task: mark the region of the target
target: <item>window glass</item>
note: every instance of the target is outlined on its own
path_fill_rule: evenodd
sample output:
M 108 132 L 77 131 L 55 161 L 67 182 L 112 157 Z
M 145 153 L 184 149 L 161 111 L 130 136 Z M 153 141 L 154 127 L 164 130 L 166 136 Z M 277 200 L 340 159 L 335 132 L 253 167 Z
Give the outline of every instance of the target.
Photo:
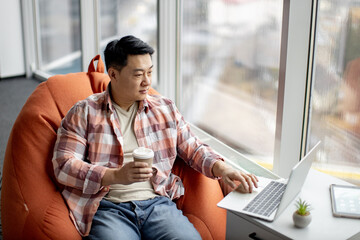
M 38 52 L 39 52 L 40 69 L 55 74 L 62 74 L 81 71 L 81 44 L 80 7 L 79 0 L 38 0 L 39 18 L 39 37 L 38 41 L 40 41 Z
M 154 48 L 155 52 L 152 58 L 155 67 L 153 73 L 153 82 L 152 86 L 155 87 L 157 82 L 157 40 L 157 0 L 101 0 L 100 5 L 101 38 L 100 42 L 101 53 L 103 58 L 103 52 L 108 42 L 115 39 L 119 39 L 124 36 L 128 35 L 132 35 L 139 38 L 147 43 Z
M 187 120 L 219 139 L 228 145 L 268 168 L 272 169 L 273 162 L 279 70 L 282 14 L 282 0 L 254 0 L 250 1 L 236 0 L 183 0 L 183 18 L 181 50 L 181 110 Z
M 322 140 L 323 148 L 319 159 L 314 165 L 322 171 L 355 183 L 360 184 L 360 40 L 360 0 L 354 0 L 343 1 L 335 0 L 320 0 L 318 7 L 317 26 L 312 87 L 310 120 L 309 125 L 308 145 L 313 146 L 318 140 Z

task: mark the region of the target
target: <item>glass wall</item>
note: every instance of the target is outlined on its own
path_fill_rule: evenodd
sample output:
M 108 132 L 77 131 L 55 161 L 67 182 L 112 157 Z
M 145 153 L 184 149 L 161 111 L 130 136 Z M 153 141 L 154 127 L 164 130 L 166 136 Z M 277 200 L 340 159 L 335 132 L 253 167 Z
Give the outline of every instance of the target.
M 100 42 L 101 54 L 109 41 L 120 38 L 127 35 L 133 35 L 145 41 L 155 49 L 155 53 L 152 59 L 155 67 L 153 73 L 153 87 L 155 87 L 157 83 L 157 42 L 157 0 L 101 0 L 99 5 L 100 9 L 100 26 L 101 37 Z
M 282 7 L 283 0 L 182 0 L 181 5 L 180 56 L 169 56 L 180 60 L 180 85 L 172 81 L 180 94 L 178 104 L 186 119 L 228 145 L 269 169 L 273 166 L 279 72 Z M 317 17 L 310 104 L 307 133 L 307 149 L 311 148 L 318 140 L 322 140 L 323 146 L 314 167 L 320 170 L 356 183 L 360 184 L 360 6 L 360 0 L 319 0 Z M 81 47 L 80 0 L 37 0 L 37 38 L 37 53 L 40 69 L 55 74 L 81 71 Z M 149 43 L 156 50 L 153 60 L 155 68 L 153 79 L 153 87 L 157 87 L 158 47 L 158 35 L 168 33 L 158 33 L 158 0 L 102 0 L 98 2 L 99 24 L 98 35 L 101 53 L 108 42 L 126 35 L 134 35 Z
M 39 0 L 38 3 L 38 38 L 38 52 L 39 68 L 52 74 L 62 74 L 81 71 L 81 41 L 80 10 L 80 4 L 79 0 Z
M 355 183 L 360 184 L 360 40 L 360 0 L 349 0 L 345 1 L 335 0 L 319 0 L 318 10 L 314 64 L 310 117 L 308 139 L 308 147 L 313 146 L 318 140 L 322 140 L 323 146 L 323 150 L 319 160 L 316 164 L 316 168 L 328 173 Z
M 183 9 L 181 41 L 181 110 L 187 120 L 219 139 L 228 145 L 268 168 L 272 169 L 273 163 L 278 85 L 282 12 L 282 0 L 255 0 L 251 1 L 229 0 L 183 0 Z

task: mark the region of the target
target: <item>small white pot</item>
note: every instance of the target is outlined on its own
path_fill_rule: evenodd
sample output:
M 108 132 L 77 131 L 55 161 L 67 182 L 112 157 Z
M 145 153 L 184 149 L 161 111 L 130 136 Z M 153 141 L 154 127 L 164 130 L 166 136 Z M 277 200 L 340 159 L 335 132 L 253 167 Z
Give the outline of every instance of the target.
M 308 226 L 312 219 L 312 214 L 311 216 L 310 211 L 308 215 L 300 215 L 295 211 L 293 214 L 293 221 L 295 226 L 299 228 L 306 228 L 304 227 Z

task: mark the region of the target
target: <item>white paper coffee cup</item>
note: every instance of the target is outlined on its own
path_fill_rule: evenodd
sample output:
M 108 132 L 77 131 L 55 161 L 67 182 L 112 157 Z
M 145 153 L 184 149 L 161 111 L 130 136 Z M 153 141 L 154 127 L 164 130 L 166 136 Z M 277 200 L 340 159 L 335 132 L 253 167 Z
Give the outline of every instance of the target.
M 152 165 L 154 154 L 153 150 L 148 148 L 142 147 L 138 147 L 140 148 L 135 149 L 132 154 L 134 161 L 143 162 L 144 162 L 148 163 L 148 167 L 152 167 Z

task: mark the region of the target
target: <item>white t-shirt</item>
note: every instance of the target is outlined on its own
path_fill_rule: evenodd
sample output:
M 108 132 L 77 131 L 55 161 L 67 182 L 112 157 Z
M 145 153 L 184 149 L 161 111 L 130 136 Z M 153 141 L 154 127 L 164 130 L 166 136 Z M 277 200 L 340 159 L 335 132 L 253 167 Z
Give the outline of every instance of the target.
M 145 200 L 153 198 L 158 196 L 155 192 L 149 180 L 144 182 L 138 182 L 131 184 L 127 185 L 119 184 L 114 184 L 110 186 L 109 193 L 103 198 L 109 201 L 116 203 L 131 201 L 141 200 Z M 112 100 L 112 103 L 116 111 L 120 124 L 121 131 L 124 139 L 123 149 L 124 155 L 124 164 L 133 161 L 132 154 L 133 150 L 138 147 L 137 140 L 134 131 L 134 121 L 138 108 L 138 102 L 136 102 L 130 107 L 128 111 L 124 110 L 114 102 Z

